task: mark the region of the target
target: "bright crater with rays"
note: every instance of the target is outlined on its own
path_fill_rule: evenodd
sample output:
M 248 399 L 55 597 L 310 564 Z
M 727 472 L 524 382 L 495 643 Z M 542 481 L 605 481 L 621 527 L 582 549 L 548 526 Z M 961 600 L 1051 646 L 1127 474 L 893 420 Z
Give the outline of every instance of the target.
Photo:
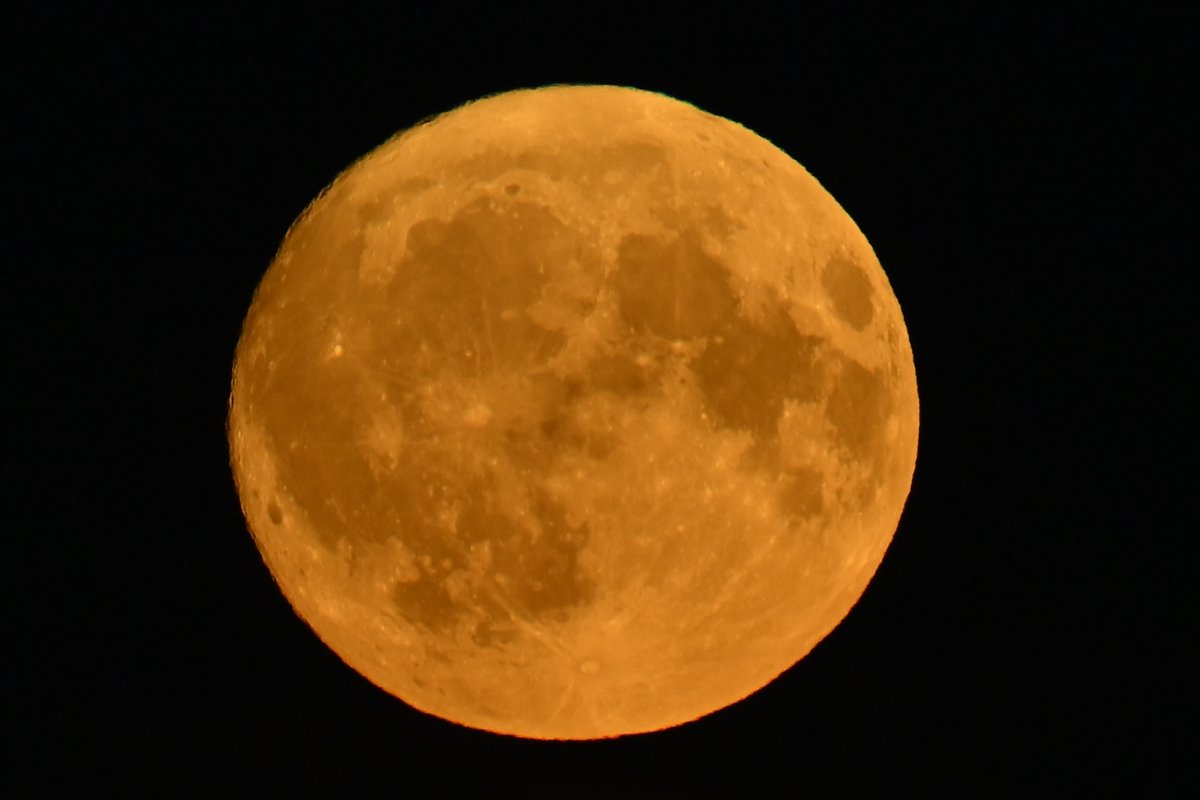
M 899 306 L 872 250 L 850 218 L 800 165 L 747 129 L 662 95 L 612 87 L 552 87 L 495 96 L 457 109 L 392 139 L 342 174 L 293 227 L 255 296 L 237 351 L 229 423 L 232 463 L 246 516 L 264 559 L 291 604 L 333 650 L 371 681 L 417 708 L 472 727 L 537 738 L 591 738 L 654 730 L 692 720 L 752 694 L 802 657 L 846 615 L 879 565 L 907 496 L 915 461 L 918 411 L 913 360 Z

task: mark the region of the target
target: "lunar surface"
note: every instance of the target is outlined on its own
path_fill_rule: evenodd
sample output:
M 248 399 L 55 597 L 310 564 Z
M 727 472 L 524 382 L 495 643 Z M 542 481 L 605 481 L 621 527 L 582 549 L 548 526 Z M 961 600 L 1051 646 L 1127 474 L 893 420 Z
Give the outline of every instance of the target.
M 748 129 L 662 95 L 617 87 L 565 86 L 507 93 L 475 102 L 403 132 L 346 170 L 293 225 L 253 300 L 236 353 L 228 428 L 234 474 L 247 519 L 266 564 L 296 611 L 343 660 L 380 687 L 418 709 L 464 725 L 532 738 L 586 739 L 652 731 L 695 719 L 748 696 L 802 658 L 846 615 L 881 562 L 909 491 L 918 437 L 918 403 L 912 354 L 898 303 L 870 245 L 834 199 L 795 161 Z

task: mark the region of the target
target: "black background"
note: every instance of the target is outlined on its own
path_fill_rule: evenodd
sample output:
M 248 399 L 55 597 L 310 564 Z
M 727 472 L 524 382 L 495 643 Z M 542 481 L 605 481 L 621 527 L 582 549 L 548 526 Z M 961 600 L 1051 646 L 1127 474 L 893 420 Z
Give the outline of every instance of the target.
M 303 10 L 239 13 L 16 9 L 4 27 L 5 165 L 8 389 L 6 504 L 13 503 L 5 584 L 5 784 L 22 796 L 68 785 L 98 795 L 301 793 L 543 797 L 852 796 L 917 790 L 929 796 L 1006 796 L 1130 789 L 1140 796 L 1182 796 L 1196 790 L 1195 587 L 1187 578 L 1196 509 L 1194 416 L 1196 199 L 1196 15 L 1140 6 L 1126 13 L 980 11 L 954 16 L 905 9 L 776 14 L 732 4 L 667 12 L 646 3 L 550 14 L 533 7 L 440 10 L 399 4 L 387 14 Z M 914 350 L 922 405 L 920 449 L 912 493 L 887 559 L 852 614 L 812 654 L 752 698 L 695 723 L 652 735 L 589 743 L 530 742 L 462 728 L 408 709 L 344 666 L 292 612 L 262 564 L 243 520 L 229 469 L 224 427 L 232 355 L 252 293 L 292 220 L 340 170 L 400 129 L 487 93 L 557 82 L 622 84 L 664 92 L 746 125 L 794 156 L 841 202 L 872 242 L 903 308 Z

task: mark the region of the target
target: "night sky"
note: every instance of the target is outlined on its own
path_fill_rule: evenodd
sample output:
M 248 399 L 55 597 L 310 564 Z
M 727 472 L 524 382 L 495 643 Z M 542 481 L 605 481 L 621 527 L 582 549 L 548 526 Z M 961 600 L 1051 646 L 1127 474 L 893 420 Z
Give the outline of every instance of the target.
M 15 798 L 67 787 L 91 797 L 247 794 L 580 797 L 815 796 L 1005 796 L 1126 789 L 1142 796 L 1183 796 L 1197 791 L 1196 582 L 1187 576 L 1196 515 L 1194 279 L 1199 211 L 1196 188 L 1196 14 L 973 13 L 952 18 L 900 10 L 776 15 L 738 7 L 676 15 L 636 3 L 586 12 L 417 10 L 378 17 L 337 11 L 237 14 L 23 9 L 0 26 L 4 75 L 8 395 L 7 534 L 5 717 L 11 733 L 0 772 L 0 791 Z M 593 743 L 528 742 L 463 728 L 413 711 L 346 667 L 293 613 L 263 565 L 241 515 L 224 433 L 233 352 L 252 293 L 294 218 L 342 169 L 399 130 L 487 93 L 552 83 L 613 83 L 663 92 L 745 125 L 795 157 L 838 199 L 871 242 L 901 303 L 915 355 L 921 406 L 920 444 L 912 492 L 885 562 L 850 616 L 805 659 L 746 702 L 668 732 Z

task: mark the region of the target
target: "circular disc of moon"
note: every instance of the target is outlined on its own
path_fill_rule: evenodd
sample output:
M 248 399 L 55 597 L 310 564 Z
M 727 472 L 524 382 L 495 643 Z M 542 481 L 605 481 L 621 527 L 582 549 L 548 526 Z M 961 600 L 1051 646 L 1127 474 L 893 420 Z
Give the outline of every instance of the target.
M 474 102 L 399 134 L 343 172 L 294 224 L 255 294 L 236 353 L 228 427 L 234 475 L 250 529 L 269 569 L 296 611 L 349 666 L 411 706 L 450 721 L 500 733 L 543 739 L 588 739 L 651 731 L 694 720 L 748 696 L 802 658 L 849 612 L 882 560 L 910 488 L 918 435 L 918 400 L 912 355 L 900 308 L 871 247 L 848 215 L 802 166 L 746 128 L 660 94 L 608 86 L 558 86 L 506 93 Z

